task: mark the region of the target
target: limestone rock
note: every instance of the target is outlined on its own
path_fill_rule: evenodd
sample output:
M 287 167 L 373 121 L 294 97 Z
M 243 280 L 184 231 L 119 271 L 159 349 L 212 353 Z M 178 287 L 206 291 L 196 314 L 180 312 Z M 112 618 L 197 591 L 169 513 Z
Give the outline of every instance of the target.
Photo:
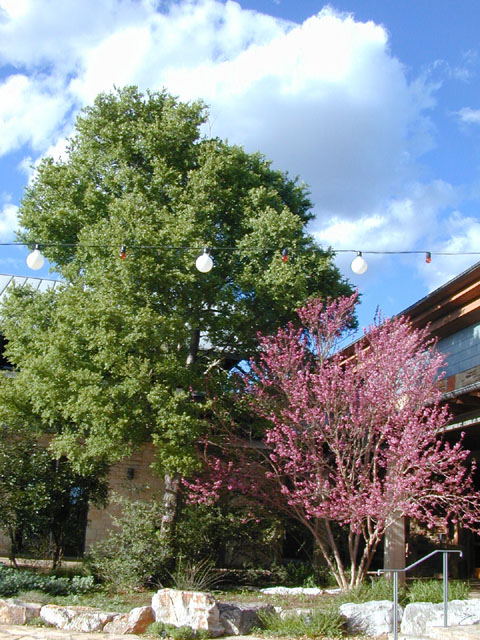
M 104 612 L 93 608 L 76 606 L 44 605 L 40 611 L 40 617 L 46 622 L 51 625 L 62 629 L 81 632 L 101 632 L 105 624 L 113 620 L 118 614 Z
M 431 627 L 439 627 L 443 625 L 443 603 L 434 604 L 430 603 L 413 603 L 406 606 L 401 626 L 401 633 L 405 635 L 426 635 L 428 631 Z M 480 624 L 480 600 L 476 599 L 468 600 L 453 600 L 448 603 L 448 625 L 471 625 Z
M 154 614 L 152 608 L 148 606 L 134 608 L 128 613 L 116 615 L 111 622 L 107 622 L 103 628 L 103 633 L 128 634 L 139 634 L 144 633 L 149 625 L 155 621 Z
M 308 596 L 322 595 L 324 592 L 324 590 L 317 587 L 286 587 L 281 586 L 277 587 L 272 587 L 264 588 L 259 591 L 266 594 L 289 595 L 310 595 Z
M 41 605 L 36 603 L 28 603 L 15 599 L 0 600 L 0 624 L 9 624 L 22 625 L 26 623 L 30 620 L 40 615 Z
M 248 634 L 254 626 L 258 626 L 260 622 L 258 615 L 259 612 L 266 612 L 271 613 L 275 611 L 272 606 L 264 603 L 258 604 L 240 604 L 224 603 L 218 602 L 217 605 L 219 610 L 220 622 L 224 626 L 226 635 L 241 635 Z
M 152 597 L 152 607 L 156 621 L 172 624 L 178 627 L 187 625 L 196 630 L 203 629 L 207 631 L 211 637 L 218 637 L 224 634 L 225 628 L 220 620 L 218 607 L 215 600 L 211 594 L 198 592 L 169 589 L 161 589 Z
M 381 601 L 372 601 L 364 603 L 347 603 L 340 606 L 339 612 L 346 617 L 347 630 L 351 633 L 360 633 L 374 636 L 392 632 L 393 626 L 393 603 L 387 600 Z M 399 620 L 401 619 L 403 611 L 399 605 L 398 610 Z

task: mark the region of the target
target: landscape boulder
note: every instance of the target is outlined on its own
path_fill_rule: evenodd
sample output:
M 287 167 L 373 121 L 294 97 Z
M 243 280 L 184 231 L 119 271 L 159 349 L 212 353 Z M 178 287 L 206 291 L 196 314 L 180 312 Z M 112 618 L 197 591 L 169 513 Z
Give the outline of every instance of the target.
M 144 633 L 149 625 L 155 621 L 153 610 L 150 606 L 133 608 L 129 613 L 121 614 L 117 614 L 111 622 L 107 622 L 103 628 L 103 633 L 122 634 L 140 634 Z
M 8 599 L 4 600 L 0 599 L 0 624 L 8 624 L 21 625 L 25 624 L 34 618 L 39 617 L 41 608 L 41 605 L 37 603 L 29 603 L 14 599 Z
M 82 632 L 101 632 L 106 624 L 114 619 L 119 614 L 106 612 L 88 607 L 72 606 L 44 605 L 40 611 L 40 617 L 48 624 L 66 630 Z
M 415 635 L 419 636 L 427 634 L 430 628 L 443 626 L 443 603 L 436 604 L 419 602 L 410 604 L 406 606 L 401 626 L 401 633 L 405 635 Z M 448 603 L 448 625 L 475 625 L 480 623 L 480 599 L 470 599 L 468 600 L 453 600 Z
M 380 601 L 372 601 L 364 603 L 347 603 L 340 606 L 339 611 L 346 619 L 347 630 L 351 633 L 375 636 L 392 632 L 393 628 L 393 602 L 386 600 Z M 399 619 L 401 619 L 403 611 L 401 607 L 398 607 L 398 611 Z
M 219 637 L 225 633 L 225 628 L 220 619 L 220 612 L 214 597 L 210 594 L 201 592 L 170 589 L 161 589 L 152 597 L 152 607 L 156 621 L 174 625 L 178 627 L 186 625 L 197 631 L 201 629 L 207 631 L 211 637 Z
M 219 611 L 220 622 L 223 626 L 227 635 L 242 635 L 250 633 L 252 628 L 260 625 L 260 620 L 258 615 L 260 612 L 273 613 L 274 611 L 272 606 L 264 603 L 258 604 L 240 604 L 224 603 L 218 602 L 217 604 Z

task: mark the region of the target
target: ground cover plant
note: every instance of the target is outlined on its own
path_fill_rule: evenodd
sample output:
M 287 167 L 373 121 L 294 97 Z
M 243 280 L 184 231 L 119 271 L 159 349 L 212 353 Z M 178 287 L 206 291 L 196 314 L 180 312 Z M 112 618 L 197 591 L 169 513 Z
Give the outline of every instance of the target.
M 47 575 L 40 573 L 22 569 L 0 566 L 0 596 L 5 597 L 16 595 L 20 592 L 30 591 L 31 592 L 40 592 L 54 596 L 68 596 L 84 594 L 91 592 L 95 590 L 95 582 L 93 576 L 89 575 L 80 576 L 75 574 L 72 578 L 64 577 L 58 577 L 54 575 Z

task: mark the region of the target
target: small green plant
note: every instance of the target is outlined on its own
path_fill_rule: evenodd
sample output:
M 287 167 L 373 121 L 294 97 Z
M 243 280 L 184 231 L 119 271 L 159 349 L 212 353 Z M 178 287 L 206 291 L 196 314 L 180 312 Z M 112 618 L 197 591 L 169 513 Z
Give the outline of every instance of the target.
M 273 636 L 295 638 L 301 637 L 314 638 L 340 638 L 344 636 L 344 622 L 336 607 L 333 606 L 328 608 L 315 610 L 309 614 L 301 615 L 290 615 L 282 617 L 277 613 L 260 613 L 261 628 L 253 631 L 269 636 Z
M 419 602 L 424 602 L 439 603 L 443 601 L 443 582 L 436 580 L 416 580 L 408 586 L 407 599 L 408 603 Z M 468 582 L 460 581 L 449 581 L 448 586 L 448 600 L 459 600 L 468 598 L 470 587 Z
M 196 562 L 187 560 L 180 556 L 177 561 L 174 573 L 170 574 L 175 588 L 177 589 L 199 591 L 208 591 L 217 585 L 220 580 L 220 576 L 218 572 L 215 568 L 212 562 L 208 559 Z
M 38 627 L 44 627 L 51 626 L 44 619 L 39 616 L 32 618 L 25 623 L 26 625 Z
M 207 630 L 202 630 L 194 631 L 191 626 L 186 625 L 179 627 L 173 626 L 175 625 L 159 622 L 153 622 L 147 629 L 147 634 L 163 638 L 171 638 L 174 640 L 206 640 L 209 636 Z

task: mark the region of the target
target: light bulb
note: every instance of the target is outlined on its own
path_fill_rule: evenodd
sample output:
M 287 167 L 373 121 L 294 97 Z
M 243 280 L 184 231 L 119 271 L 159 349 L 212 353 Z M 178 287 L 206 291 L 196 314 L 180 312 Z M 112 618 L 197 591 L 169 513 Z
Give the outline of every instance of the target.
M 38 248 L 38 245 L 36 245 L 34 250 L 27 256 L 26 261 L 28 267 L 33 270 L 38 270 L 42 268 L 44 264 L 44 258 Z
M 210 272 L 213 266 L 213 261 L 212 259 L 206 250 L 204 250 L 203 254 L 198 257 L 195 264 L 197 269 L 201 272 L 204 273 Z
M 357 256 L 354 259 L 351 264 L 351 268 L 354 273 L 358 275 L 362 275 L 367 271 L 368 265 L 364 258 L 362 256 L 361 252 L 358 252 Z

